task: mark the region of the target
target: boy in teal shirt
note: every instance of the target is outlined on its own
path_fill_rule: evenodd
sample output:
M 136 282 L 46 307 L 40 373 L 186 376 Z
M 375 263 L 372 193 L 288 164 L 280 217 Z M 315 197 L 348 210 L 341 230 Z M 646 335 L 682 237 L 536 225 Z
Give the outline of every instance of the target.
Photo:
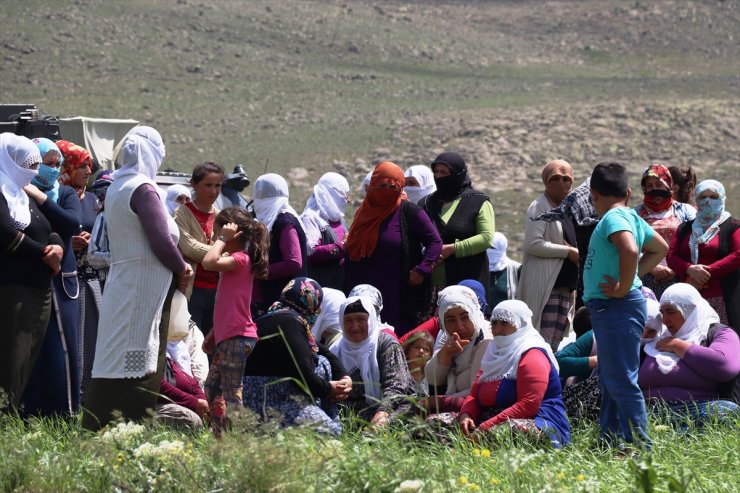
M 595 208 L 601 218 L 591 237 L 584 269 L 584 301 L 591 312 L 593 332 L 597 342 L 597 356 L 599 364 L 599 383 L 602 393 L 600 424 L 602 438 L 608 442 L 640 442 L 650 448 L 650 439 L 647 432 L 647 418 L 644 399 L 637 382 L 639 363 L 640 340 L 647 318 L 647 310 L 639 276 L 647 273 L 658 264 L 668 251 L 668 245 L 635 211 L 626 206 L 631 192 L 627 184 L 626 167 L 616 163 L 601 163 L 594 168 L 590 183 L 591 193 Z

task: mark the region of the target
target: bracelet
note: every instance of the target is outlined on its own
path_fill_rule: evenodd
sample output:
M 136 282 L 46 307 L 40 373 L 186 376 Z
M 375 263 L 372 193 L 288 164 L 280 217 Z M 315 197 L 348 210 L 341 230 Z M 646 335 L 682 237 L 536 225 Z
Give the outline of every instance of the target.
M 218 241 L 226 242 L 226 240 L 225 240 L 223 235 L 219 235 L 217 238 L 217 242 Z

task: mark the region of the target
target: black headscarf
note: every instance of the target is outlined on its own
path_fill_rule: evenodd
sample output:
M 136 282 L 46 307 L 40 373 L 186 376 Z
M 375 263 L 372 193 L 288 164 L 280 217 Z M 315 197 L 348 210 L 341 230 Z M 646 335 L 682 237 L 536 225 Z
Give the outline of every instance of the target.
M 460 154 L 453 152 L 444 152 L 436 157 L 432 164 L 432 171 L 435 164 L 444 164 L 450 169 L 450 175 L 440 178 L 435 177 L 434 179 L 437 189 L 433 196 L 443 202 L 449 202 L 454 200 L 460 196 L 466 189 L 472 189 L 471 181 L 468 175 L 466 163 Z

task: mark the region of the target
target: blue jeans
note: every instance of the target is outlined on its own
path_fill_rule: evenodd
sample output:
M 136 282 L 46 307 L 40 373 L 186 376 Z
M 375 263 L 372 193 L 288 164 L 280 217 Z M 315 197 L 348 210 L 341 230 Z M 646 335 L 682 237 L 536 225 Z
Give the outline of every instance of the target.
M 649 448 L 651 443 L 647 430 L 647 418 L 645 401 L 638 383 L 638 372 L 640 364 L 640 340 L 647 318 L 646 300 L 640 290 L 632 290 L 624 298 L 598 299 L 589 300 L 586 304 L 591 314 L 592 326 L 597 345 L 599 383 L 602 394 L 602 400 L 600 412 L 600 425 L 602 438 L 609 440 L 615 439 L 631 443 L 637 440 Z
M 691 401 L 681 401 L 661 402 L 651 406 L 652 414 L 659 419 L 664 419 L 681 431 L 685 431 L 694 426 L 699 429 L 705 424 L 714 422 L 732 424 L 734 418 L 740 415 L 740 406 L 733 401 L 719 399 L 717 400 Z

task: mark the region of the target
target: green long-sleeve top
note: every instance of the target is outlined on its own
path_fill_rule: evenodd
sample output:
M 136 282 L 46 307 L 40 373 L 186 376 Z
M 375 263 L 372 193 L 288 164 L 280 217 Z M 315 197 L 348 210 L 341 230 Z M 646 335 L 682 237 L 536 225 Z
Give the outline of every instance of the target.
M 593 343 L 593 331 L 589 330 L 578 338 L 576 341 L 566 346 L 555 355 L 557 361 L 559 366 L 559 373 L 561 382 L 572 376 L 574 376 L 581 380 L 587 379 L 591 374 L 592 370 L 589 366 L 589 358 L 591 354 Z
M 485 201 L 480 208 L 476 220 L 476 230 L 477 234 L 468 238 L 455 241 L 455 257 L 460 258 L 471 256 L 484 252 L 490 247 L 495 231 L 495 217 L 492 205 L 489 201 Z M 443 206 L 440 217 L 445 224 L 449 221 L 461 199 L 458 197 L 453 201 Z M 432 275 L 432 284 L 444 285 L 446 277 L 444 262 L 437 266 Z

